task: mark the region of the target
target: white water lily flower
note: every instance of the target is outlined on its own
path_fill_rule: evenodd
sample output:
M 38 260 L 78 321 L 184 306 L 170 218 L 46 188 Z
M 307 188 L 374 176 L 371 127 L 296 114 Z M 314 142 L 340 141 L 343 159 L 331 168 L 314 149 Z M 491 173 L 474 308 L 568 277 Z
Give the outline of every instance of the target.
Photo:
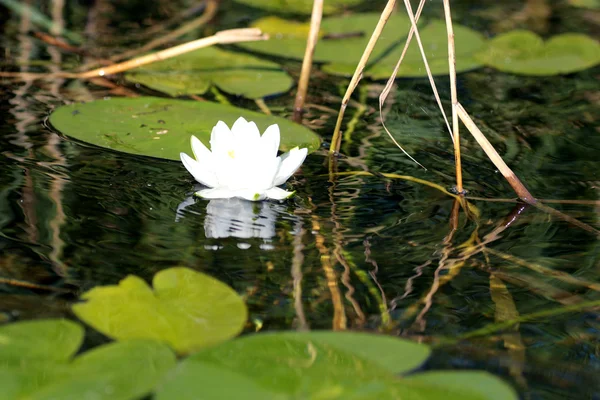
M 267 198 L 280 200 L 289 197 L 295 193 L 276 187 L 285 183 L 302 164 L 307 154 L 307 148 L 295 148 L 281 156 L 277 156 L 280 140 L 280 133 L 278 125 L 270 125 L 261 136 L 255 122 L 248 122 L 241 116 L 230 129 L 223 121 L 219 121 L 212 130 L 210 142 L 211 151 L 194 136 L 190 140 L 195 159 L 184 153 L 180 153 L 181 160 L 186 168 L 198 182 L 210 188 L 197 191 L 196 195 L 208 199 L 237 197 L 255 201 L 263 200 Z

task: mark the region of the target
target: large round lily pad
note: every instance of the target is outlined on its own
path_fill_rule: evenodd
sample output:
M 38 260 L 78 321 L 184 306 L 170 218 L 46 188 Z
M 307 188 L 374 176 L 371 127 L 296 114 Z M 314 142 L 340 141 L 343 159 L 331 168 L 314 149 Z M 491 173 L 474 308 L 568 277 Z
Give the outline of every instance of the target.
M 63 134 L 87 143 L 127 153 L 175 160 L 179 160 L 179 152 L 190 152 L 190 135 L 195 135 L 208 146 L 212 128 L 220 119 L 230 126 L 241 116 L 256 123 L 262 132 L 270 125 L 278 123 L 281 133 L 281 150 L 286 151 L 296 146 L 309 148 L 309 152 L 318 149 L 320 145 L 320 137 L 309 129 L 283 118 L 263 114 L 227 105 L 210 102 L 199 102 L 149 97 L 115 98 L 107 100 L 100 100 L 83 104 L 79 103 L 63 106 L 54 111 L 50 117 L 51 124 Z
M 447 48 L 447 32 L 445 22 L 441 20 L 432 20 L 419 30 L 420 35 L 430 69 L 433 75 L 447 75 L 449 71 Z M 476 58 L 476 54 L 486 48 L 486 43 L 481 34 L 469 28 L 459 25 L 454 25 L 454 32 L 456 45 L 456 67 L 458 73 L 482 67 L 482 62 Z M 416 40 L 414 36 L 401 65 L 398 75 L 400 77 L 425 77 L 427 72 Z M 370 63 L 366 75 L 374 79 L 388 79 L 401 54 L 405 42 L 403 41 L 400 46 L 395 48 L 386 55 Z M 333 62 L 322 67 L 324 71 L 334 74 L 350 76 L 354 73 L 357 62 Z
M 260 98 L 288 91 L 293 86 L 293 80 L 278 64 L 268 61 L 259 59 L 250 55 L 230 52 L 213 47 L 207 47 L 132 70 L 126 74 L 127 79 L 173 96 L 196 94 L 204 94 L 213 84 L 228 93 L 243 96 L 249 98 Z
M 303 14 L 307 15 L 311 14 L 313 4 L 313 0 L 235 0 L 236 2 L 273 12 L 290 13 Z M 324 0 L 323 11 L 325 13 L 333 13 L 344 9 L 344 8 L 356 5 L 365 0 Z
M 600 0 L 569 0 L 568 3 L 573 6 L 577 7 L 593 9 L 597 10 L 600 9 Z
M 198 398 L 225 399 L 236 398 L 268 400 L 285 399 L 337 399 L 392 400 L 396 399 L 463 400 L 515 400 L 516 396 L 513 390 L 499 379 L 483 372 L 467 372 L 441 371 L 434 374 L 418 374 L 399 379 L 396 374 L 408 372 L 424 362 L 429 353 L 428 347 L 400 339 L 379 335 L 345 332 L 313 332 L 307 333 L 288 332 L 249 335 L 197 353 L 182 362 L 175 372 L 169 375 L 158 389 L 156 395 L 157 400 L 190 400 Z
M 247 312 L 245 304 L 235 291 L 223 283 L 207 275 L 185 268 L 171 268 L 157 273 L 153 280 L 154 291 L 140 277 L 130 276 L 122 280 L 118 286 L 106 286 L 94 288 L 81 297 L 87 302 L 74 305 L 73 310 L 78 317 L 102 333 L 117 339 L 151 339 L 166 342 L 180 353 L 186 353 L 222 342 L 236 336 L 240 333 L 247 318 Z
M 9 324 L 0 326 L 0 365 L 8 365 L 28 360 L 34 361 L 48 361 L 65 362 L 75 354 L 81 344 L 84 334 L 83 328 L 79 324 L 66 320 L 57 319 L 49 320 L 42 319 Z
M 139 340 L 114 343 L 98 347 L 72 359 L 83 339 L 83 328 L 78 324 L 64 320 L 38 320 L 10 324 L 0 327 L 0 399 L 7 400 L 36 399 L 36 400 L 69 399 L 124 400 L 143 397 L 148 394 L 163 375 L 175 365 L 175 355 L 167 345 L 156 341 Z
M 600 43 L 587 35 L 574 33 L 557 35 L 545 41 L 536 34 L 525 30 L 516 30 L 497 36 L 491 40 L 488 49 L 479 55 L 480 60 L 486 64 L 502 71 L 518 74 L 545 76 L 572 73 L 589 68 L 600 63 Z
M 316 62 L 328 63 L 322 68 L 331 74 L 352 75 L 359 60 L 380 17 L 379 13 L 366 13 L 340 17 L 324 18 L 322 25 L 322 36 L 316 47 L 314 58 Z M 364 75 L 377 79 L 383 79 L 389 76 L 401 54 L 411 25 L 409 18 L 401 14 L 394 14 L 390 18 L 371 56 Z M 271 39 L 263 42 L 251 42 L 238 44 L 244 48 L 267 54 L 302 60 L 306 43 L 306 37 L 286 34 L 290 21 L 269 17 L 255 21 L 253 25 L 270 34 Z M 447 33 L 444 21 L 434 20 L 419 23 L 421 37 L 433 74 L 448 74 Z M 457 55 L 457 71 L 464 71 L 480 67 L 483 63 L 474 56 L 485 49 L 487 43 L 481 34 L 465 26 L 455 25 L 454 29 Z M 410 77 L 427 76 L 416 40 L 413 38 L 398 75 Z

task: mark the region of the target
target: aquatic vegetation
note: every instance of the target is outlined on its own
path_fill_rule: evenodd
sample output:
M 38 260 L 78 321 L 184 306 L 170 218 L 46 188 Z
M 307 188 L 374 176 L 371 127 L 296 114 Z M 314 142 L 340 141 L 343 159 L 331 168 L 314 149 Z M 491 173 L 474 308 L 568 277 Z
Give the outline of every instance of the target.
M 153 280 L 153 288 L 149 287 L 141 278 L 134 276 L 125 277 L 117 286 L 96 287 L 82 295 L 84 302 L 73 305 L 73 311 L 80 319 L 106 335 L 119 340 L 134 339 L 152 339 L 167 343 L 180 354 L 190 353 L 204 347 L 211 346 L 236 336 L 240 333 L 247 318 L 247 310 L 243 301 L 230 287 L 211 277 L 185 268 L 171 268 L 157 273 Z
M 247 54 L 227 51 L 212 47 L 208 47 L 132 70 L 126 74 L 127 80 L 144 85 L 172 96 L 191 95 L 203 95 L 213 85 L 227 93 L 254 99 L 287 92 L 295 83 L 290 76 L 275 62 L 263 60 Z
M 74 356 L 83 341 L 84 331 L 81 325 L 71 321 L 59 319 L 49 319 L 16 323 L 0 326 L 0 397 L 5 400 L 32 399 L 75 399 L 89 397 L 92 393 L 95 400 L 112 399 L 125 400 L 139 398 L 149 393 L 161 378 L 176 365 L 175 354 L 167 345 L 156 341 L 144 340 L 127 340 L 99 346 L 82 354 Z
M 197 102 L 164 98 L 146 97 L 136 98 L 114 98 L 86 103 L 76 103 L 59 107 L 50 115 L 50 123 L 65 135 L 83 142 L 126 153 L 175 160 L 180 160 L 180 151 L 189 148 L 190 135 L 196 135 L 205 145 L 209 145 L 211 131 L 216 121 L 221 120 L 228 124 L 232 124 L 241 116 L 253 121 L 263 130 L 274 123 L 280 127 L 280 150 L 288 151 L 295 147 L 307 148 L 310 153 L 320 148 L 321 138 L 308 128 L 294 123 L 282 117 L 267 115 L 230 105 L 211 102 Z
M 164 4 L 148 0 L 141 19 L 136 4 L 102 17 L 103 2 L 56 4 L 35 14 L 52 12 L 50 32 L 31 32 L 37 15 L 12 11 L 2 22 L 7 50 L 0 77 L 6 85 L 1 141 L 0 240 L 0 398 L 174 398 L 353 398 L 501 399 L 528 398 L 587 398 L 596 395 L 598 319 L 598 167 L 597 46 L 597 14 L 568 6 L 596 1 L 451 2 L 456 25 L 451 23 L 450 0 L 415 13 L 425 55 L 420 54 L 399 0 L 387 2 L 390 19 L 368 61 L 355 43 L 368 44 L 379 18 L 382 1 L 242 0 Z M 219 119 L 231 127 L 240 116 L 256 123 L 259 134 L 275 123 L 281 128 L 281 151 L 302 147 L 313 153 L 321 146 L 320 133 L 331 152 L 319 151 L 304 162 L 297 198 L 284 202 L 252 202 L 236 198 L 201 200 L 192 195 L 201 188 L 177 161 L 194 134 L 201 152 L 209 151 L 211 128 Z M 57 329 L 11 321 L 53 316 L 75 318 L 70 307 L 87 324 L 84 348 L 75 356 L 83 337 L 81 325 L 62 320 Z M 516 193 L 533 207 L 512 198 L 504 178 L 509 164 L 537 197 Z M 496 147 L 494 167 L 474 140 L 457 140 L 460 117 L 488 153 Z M 304 23 L 312 5 L 345 14 L 325 19 L 318 34 L 318 16 Z M 84 32 L 92 41 L 81 48 L 59 36 L 59 31 Z M 399 69 L 382 91 L 380 79 L 388 77 L 411 34 L 412 42 Z M 391 136 L 428 168 L 422 171 L 389 143 Z M 424 55 L 440 91 L 432 96 L 424 78 Z M 277 54 L 257 49 L 267 43 L 261 29 L 280 45 Z M 307 43 L 309 30 L 317 45 L 314 66 Z M 164 93 L 164 98 L 141 97 L 151 89 Z M 243 40 L 264 40 L 256 45 L 230 45 Z M 39 350 L 39 344 L 53 342 L 57 349 Z M 298 74 L 303 59 L 297 90 L 288 90 Z M 147 371 L 156 362 L 172 367 Z M 451 109 L 452 123 L 438 114 Z M 345 77 L 356 71 L 348 90 Z M 137 360 L 129 366 L 120 353 Z M 168 43 L 173 47 L 146 54 Z M 210 44 L 220 46 L 184 53 Z M 234 311 L 223 310 L 221 297 Z
M 600 42 L 584 34 L 563 34 L 550 37 L 545 43 L 536 33 L 524 30 L 516 30 L 503 33 L 491 39 L 487 39 L 480 33 L 466 26 L 454 24 L 454 40 L 458 45 L 456 51 L 456 71 L 460 73 L 489 65 L 502 71 L 535 76 L 564 74 L 584 70 L 600 63 Z M 323 19 L 321 36 L 315 50 L 314 61 L 324 63 L 321 69 L 329 74 L 351 76 L 362 53 L 368 42 L 372 30 L 379 18 L 379 13 L 358 13 L 347 16 L 334 16 Z M 406 34 L 412 25 L 406 15 L 392 14 L 374 48 L 369 62 L 364 71 L 364 76 L 374 79 L 387 79 L 394 68 L 406 41 Z M 269 41 L 239 43 L 239 47 L 266 54 L 302 60 L 306 43 L 306 29 L 299 29 L 304 34 L 288 35 L 289 25 L 297 22 L 275 17 L 266 17 L 253 22 L 252 26 L 257 27 L 272 37 Z M 432 75 L 444 75 L 449 73 L 447 53 L 441 50 L 447 48 L 447 30 L 443 20 L 429 19 L 418 23 L 420 34 Z M 412 41 L 409 47 L 397 77 L 423 77 L 427 75 L 416 41 Z M 306 23 L 300 27 L 309 27 Z
M 337 75 L 351 76 L 368 41 L 372 30 L 379 18 L 379 13 L 358 13 L 346 16 L 336 16 L 324 18 L 321 25 L 322 35 L 315 48 L 314 61 L 325 64 L 322 68 L 325 72 Z M 410 28 L 410 19 L 400 14 L 394 14 L 390 18 L 380 40 L 373 51 L 372 60 L 363 76 L 375 79 L 383 79 L 388 77 L 402 51 L 403 46 L 406 41 L 406 33 Z M 279 18 L 267 17 L 253 22 L 252 26 L 257 27 L 272 37 L 269 41 L 241 43 L 237 46 L 261 53 L 302 60 L 307 37 L 291 36 L 280 32 L 287 32 L 290 23 L 295 22 Z M 420 25 L 425 49 L 431 60 L 433 74 L 448 74 L 447 54 L 442 50 L 446 47 L 446 29 L 443 21 L 433 19 Z M 476 53 L 485 49 L 486 42 L 483 35 L 467 27 L 458 25 L 455 32 L 456 40 L 461 42 L 460 54 L 457 58 L 458 71 L 466 71 L 483 66 L 481 61 L 475 58 Z M 409 49 L 399 76 L 406 77 L 419 77 L 427 75 L 417 46 L 414 42 Z
M 485 63 L 501 71 L 519 74 L 538 76 L 544 76 L 560 74 L 566 74 L 587 69 L 600 63 L 600 43 L 589 36 L 582 34 L 563 34 L 550 37 L 545 41 L 533 32 L 522 30 L 514 30 L 494 37 L 489 43 L 487 50 L 477 56 Z
M 307 149 L 297 147 L 278 157 L 280 134 L 278 125 L 271 125 L 261 135 L 255 123 L 246 121 L 243 117 L 239 117 L 230 129 L 223 121 L 219 121 L 211 131 L 210 150 L 194 136 L 190 140 L 195 159 L 182 152 L 180 156 L 182 163 L 197 181 L 210 188 L 195 192 L 198 197 L 210 199 L 238 197 L 253 201 L 263 200 L 267 198 L 279 200 L 291 197 L 293 193 L 277 187 L 284 184 L 302 164 L 307 154 Z
M 470 399 L 510 400 L 517 398 L 513 390 L 498 379 L 487 373 L 464 371 L 411 372 L 426 360 L 429 354 L 428 346 L 379 335 L 361 333 L 316 331 L 312 332 L 279 332 L 248 335 L 228 342 L 220 346 L 201 351 L 185 359 L 176 371 L 168 376 L 157 392 L 157 400 L 193 399 L 201 393 L 210 398 L 276 399 L 283 398 L 312 398 L 345 399 L 349 398 L 398 400 L 403 399 Z
M 238 3 L 275 12 L 305 14 L 310 15 L 313 4 L 313 0 L 234 0 Z M 365 0 L 327 0 L 324 5 L 323 10 L 326 13 L 332 13 L 341 11 L 345 8 L 357 5 Z
M 396 399 L 415 398 L 459 400 L 512 400 L 517 398 L 512 388 L 489 373 L 476 371 L 445 371 L 413 372 L 430 357 L 430 346 L 385 335 L 333 331 L 257 333 L 230 340 L 240 332 L 229 328 L 246 323 L 245 304 L 231 288 L 204 274 L 185 268 L 171 268 L 159 272 L 154 279 L 155 294 L 139 277 L 129 276 L 117 286 L 98 286 L 82 296 L 85 303 L 73 305 L 75 314 L 100 331 L 118 340 L 87 351 L 72 359 L 83 341 L 84 329 L 77 323 L 61 319 L 22 322 L 0 326 L 0 395 L 7 400 L 16 400 L 25 397 L 38 399 L 91 397 L 99 399 L 133 399 L 153 393 L 157 400 L 208 398 L 278 399 L 299 397 L 341 399 L 356 395 L 363 399 Z M 167 343 L 180 354 L 195 353 L 177 362 Z M 245 312 L 239 315 L 234 311 L 241 306 Z

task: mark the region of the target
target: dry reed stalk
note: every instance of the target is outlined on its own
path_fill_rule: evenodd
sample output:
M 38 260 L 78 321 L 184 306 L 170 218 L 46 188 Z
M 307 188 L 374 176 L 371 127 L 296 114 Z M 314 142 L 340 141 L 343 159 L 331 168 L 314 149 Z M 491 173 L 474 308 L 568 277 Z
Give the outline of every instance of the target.
M 400 57 L 392 73 L 379 97 L 379 111 L 381 123 L 385 131 L 394 144 L 407 156 L 421 167 L 425 168 L 411 156 L 406 152 L 393 136 L 385 124 L 385 119 L 383 113 L 383 106 L 389 95 L 394 84 L 398 71 L 408 49 L 415 31 L 415 27 L 411 26 L 407 39 Z M 418 21 L 419 18 L 425 3 L 425 0 L 421 0 L 415 16 L 415 21 Z M 449 125 L 447 120 L 437 92 L 433 91 L 435 95 L 443 115 L 450 131 Z
M 257 106 L 261 111 L 262 112 L 267 115 L 272 115 L 272 113 L 271 111 L 265 102 L 264 99 L 259 98 L 254 100 Z
M 180 37 L 187 33 L 204 25 L 213 19 L 217 12 L 218 8 L 218 0 L 207 0 L 204 12 L 198 17 L 167 34 L 149 42 L 140 47 L 117 55 L 111 58 L 112 62 L 120 61 L 154 49 Z
M 268 36 L 262 33 L 261 29 L 255 28 L 245 28 L 243 29 L 233 29 L 218 32 L 214 35 L 189 42 L 157 52 L 120 63 L 105 67 L 98 68 L 87 72 L 76 74 L 76 77 L 82 79 L 119 73 L 155 62 L 170 58 L 202 48 L 218 44 L 224 44 L 251 41 L 267 40 Z
M 381 34 L 381 33 L 393 11 L 396 0 L 388 0 L 388 1 L 372 34 L 354 73 L 342 101 L 329 150 L 329 154 L 331 154 L 339 152 L 341 141 L 341 126 L 345 110 L 352 94 L 362 77 L 363 71 L 374 48 Z
M 584 230 L 600 237 L 600 231 L 591 226 L 553 208 L 544 204 L 533 196 L 523 184 L 516 175 L 507 165 L 492 145 L 478 128 L 462 105 L 458 102 L 457 107 L 458 115 L 464 124 L 490 159 L 502 174 L 522 201 L 533 206 L 542 211 L 548 213 Z
M 219 44 L 225 44 L 252 41 L 268 40 L 268 35 L 262 33 L 261 29 L 255 28 L 243 28 L 221 31 L 211 36 L 192 41 L 157 52 L 129 60 L 124 62 L 111 65 L 80 73 L 60 72 L 50 74 L 44 73 L 0 72 L 0 77 L 7 77 L 24 80 L 59 78 L 89 79 L 118 73 L 122 72 L 187 53 L 201 48 Z
M 298 123 L 301 123 L 304 106 L 309 83 L 313 57 L 319 34 L 323 11 L 323 6 L 324 0 L 314 0 L 311 18 L 311 24 L 301 70 L 299 83 L 294 105 L 293 120 Z
M 462 175 L 460 145 L 459 122 L 457 114 L 457 106 L 458 104 L 456 78 L 456 67 L 455 46 L 453 29 L 450 8 L 449 0 L 443 0 L 445 19 L 447 29 L 448 41 L 449 72 L 451 93 L 452 111 L 452 127 L 456 176 L 456 189 L 459 194 L 464 194 Z
M 534 205 L 539 201 L 530 193 L 511 169 L 506 164 L 490 142 L 487 139 L 472 120 L 469 115 L 459 102 L 457 105 L 457 114 L 463 123 L 476 140 L 480 146 L 515 191 L 520 199 L 529 204 Z
M 63 288 L 44 285 L 39 284 L 20 280 L 16 279 L 6 278 L 0 277 L 0 284 L 17 287 L 30 289 L 33 290 L 41 290 L 53 292 L 68 293 L 72 293 L 73 290 Z

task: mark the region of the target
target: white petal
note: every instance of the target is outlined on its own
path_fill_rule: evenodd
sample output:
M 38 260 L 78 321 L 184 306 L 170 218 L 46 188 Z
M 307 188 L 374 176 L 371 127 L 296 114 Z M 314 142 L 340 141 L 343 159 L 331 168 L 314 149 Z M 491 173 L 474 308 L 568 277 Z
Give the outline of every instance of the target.
M 210 187 L 216 186 L 218 182 L 215 175 L 207 164 L 199 162 L 184 153 L 180 153 L 180 158 L 184 166 L 188 170 L 195 180 L 204 185 Z
M 257 126 L 254 122 L 250 122 L 246 121 L 242 116 L 234 123 L 231 130 L 236 140 L 243 139 L 250 137 L 253 139 L 260 139 L 260 132 Z
M 280 131 L 278 126 L 279 125 L 275 124 L 268 127 L 263 134 L 260 141 L 261 154 L 265 157 L 276 157 L 280 143 Z
M 281 156 L 282 161 L 277 174 L 274 180 L 273 185 L 278 186 L 286 182 L 295 172 L 301 165 L 306 157 L 307 153 L 307 148 L 299 149 L 296 147 L 288 152 Z
M 229 128 L 223 121 L 219 121 L 212 129 L 210 142 L 212 154 L 217 155 L 227 154 L 233 147 L 234 140 L 232 132 Z
M 275 158 L 263 158 L 254 160 L 255 164 L 250 176 L 248 178 L 246 184 L 248 188 L 257 189 L 265 190 L 277 185 L 274 184 L 275 179 L 280 168 L 281 160 L 280 156 Z
M 249 122 L 241 117 L 233 124 L 232 131 L 234 139 L 234 154 L 235 158 L 248 159 L 255 159 L 259 150 L 261 136 L 257 125 L 253 122 Z
M 191 146 L 196 160 L 200 161 L 205 159 L 207 163 L 211 163 L 211 152 L 197 137 L 193 136 L 191 138 Z
M 280 200 L 285 199 L 291 197 L 296 192 L 290 192 L 277 187 L 274 187 L 266 191 L 266 197 L 271 198 L 269 199 Z
M 213 189 L 204 189 L 199 191 L 195 193 L 195 195 L 206 199 L 221 199 L 235 197 L 237 192 L 231 190 L 219 188 Z
M 234 134 L 235 135 L 242 134 L 246 131 L 248 123 L 248 122 L 245 118 L 241 117 L 239 117 L 234 123 L 232 126 L 231 130 Z

